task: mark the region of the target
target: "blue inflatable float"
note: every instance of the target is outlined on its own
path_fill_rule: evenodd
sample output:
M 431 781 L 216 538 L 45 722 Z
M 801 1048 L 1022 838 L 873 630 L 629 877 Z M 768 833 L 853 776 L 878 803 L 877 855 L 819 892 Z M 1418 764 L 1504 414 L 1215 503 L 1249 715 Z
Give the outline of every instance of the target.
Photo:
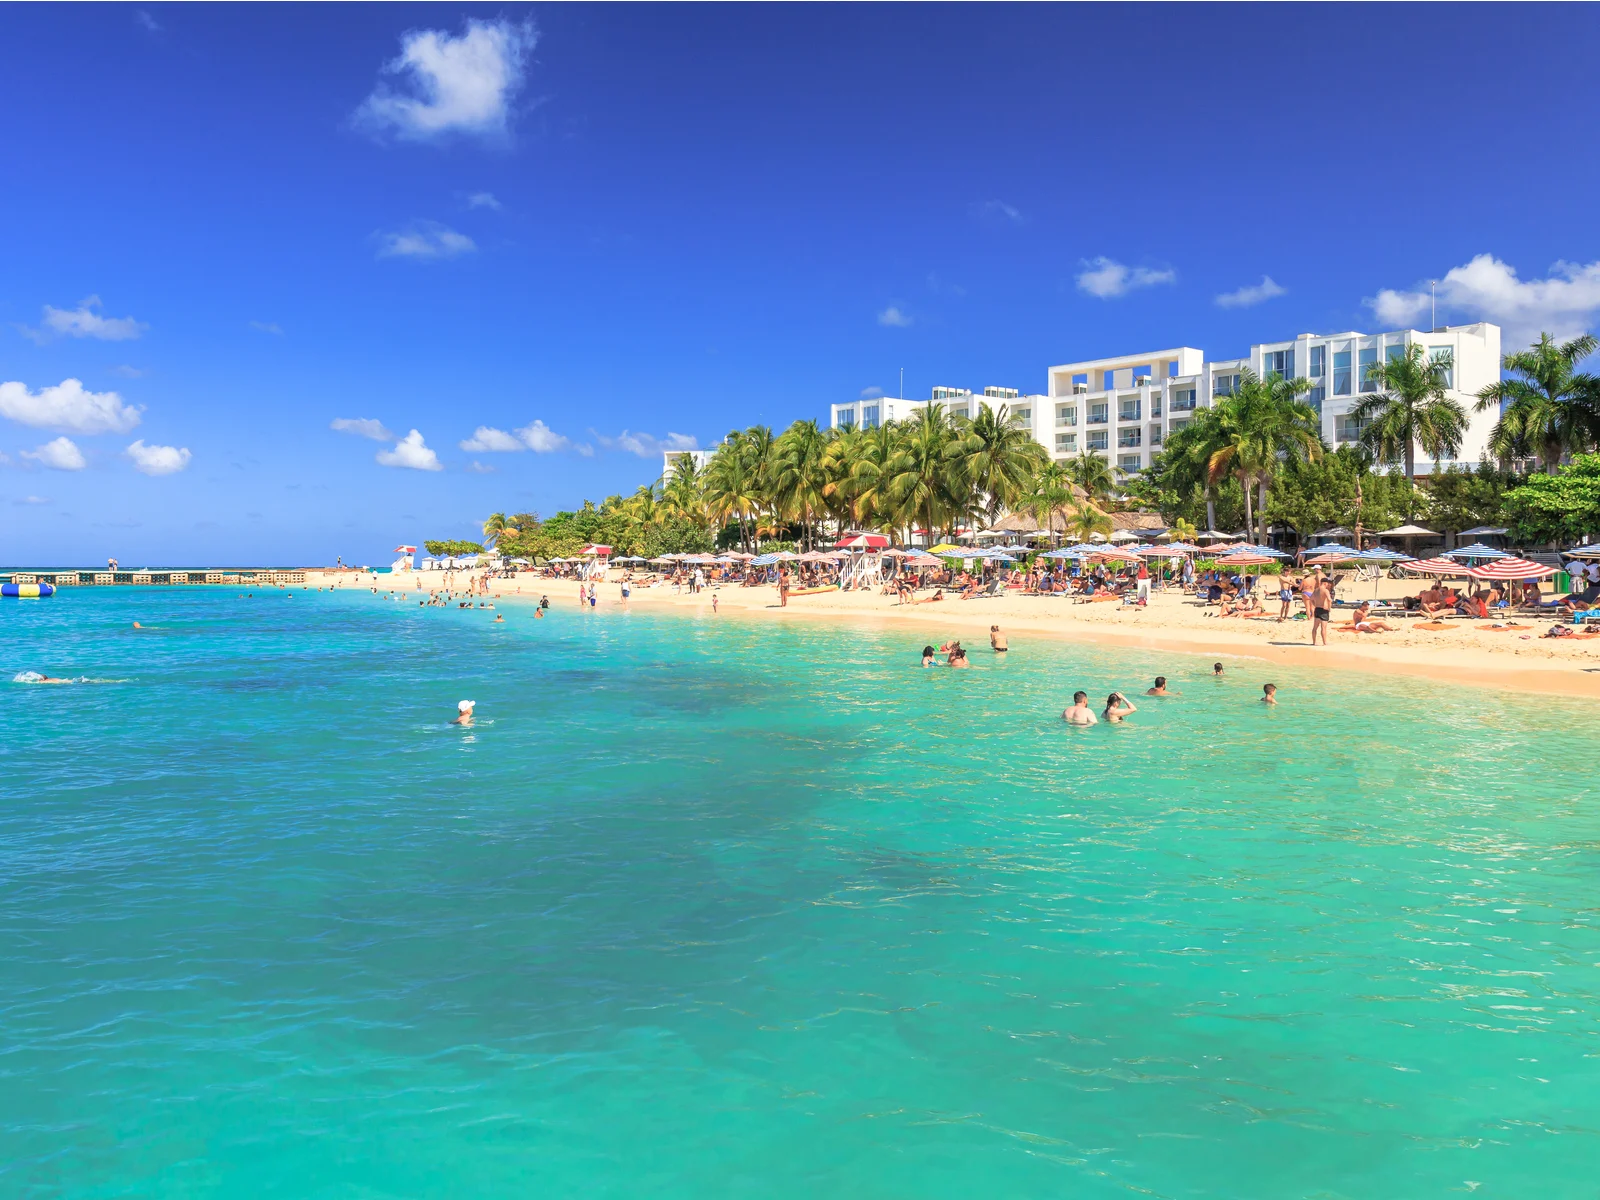
M 39 598 L 52 596 L 55 589 L 54 585 L 46 583 L 5 583 L 0 585 L 0 597 L 27 598 Z

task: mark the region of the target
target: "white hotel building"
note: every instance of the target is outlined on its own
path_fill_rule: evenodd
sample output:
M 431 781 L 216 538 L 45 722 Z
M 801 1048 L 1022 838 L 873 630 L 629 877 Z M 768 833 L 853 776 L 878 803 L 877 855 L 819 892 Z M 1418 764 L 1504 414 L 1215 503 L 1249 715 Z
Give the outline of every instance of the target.
M 975 416 L 978 404 L 1003 405 L 1059 460 L 1087 450 L 1100 454 L 1127 473 L 1148 467 L 1168 436 L 1185 425 L 1196 411 L 1231 393 L 1246 368 L 1262 378 L 1274 371 L 1285 378 L 1305 377 L 1312 386 L 1306 399 L 1321 416 L 1323 440 L 1335 447 L 1355 441 L 1359 432 L 1349 414 L 1364 396 L 1380 390 L 1365 378 L 1369 367 L 1418 343 L 1432 359 L 1450 354 L 1449 394 L 1467 409 L 1471 424 L 1456 463 L 1474 465 L 1487 456 L 1487 440 L 1499 414 L 1474 411 L 1478 390 L 1500 379 L 1501 331 L 1497 325 L 1482 323 L 1420 332 L 1302 334 L 1291 340 L 1253 345 L 1245 358 L 1207 362 L 1199 349 L 1184 347 L 1049 367 L 1046 394 L 1023 396 L 1011 388 L 986 387 L 980 395 L 964 389 L 939 387 L 928 401 L 878 398 L 833 405 L 831 423 L 865 428 L 908 416 L 928 403 L 941 402 L 953 413 Z M 1419 471 L 1431 470 L 1431 461 L 1419 448 L 1415 457 Z

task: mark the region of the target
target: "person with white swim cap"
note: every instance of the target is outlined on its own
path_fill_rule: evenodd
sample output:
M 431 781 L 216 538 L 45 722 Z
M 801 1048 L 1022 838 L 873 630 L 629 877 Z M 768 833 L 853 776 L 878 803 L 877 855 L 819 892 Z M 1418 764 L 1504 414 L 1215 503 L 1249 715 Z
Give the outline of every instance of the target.
M 458 716 L 450 723 L 465 726 L 471 726 L 473 722 L 473 709 L 476 701 L 468 700 L 461 700 L 458 704 Z

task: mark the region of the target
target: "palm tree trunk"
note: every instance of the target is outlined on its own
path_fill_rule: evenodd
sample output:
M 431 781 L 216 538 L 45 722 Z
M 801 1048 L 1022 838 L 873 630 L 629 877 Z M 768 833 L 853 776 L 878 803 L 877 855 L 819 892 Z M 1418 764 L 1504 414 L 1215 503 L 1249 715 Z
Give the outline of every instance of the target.
M 1270 488 L 1269 480 L 1264 476 L 1259 482 L 1257 517 L 1259 537 L 1258 545 L 1267 545 L 1268 532 L 1266 511 Z
M 1210 484 L 1206 483 L 1204 493 L 1207 517 L 1207 528 L 1214 531 L 1216 527 L 1215 506 Z
M 1253 523 L 1252 492 L 1248 479 L 1241 478 L 1242 491 L 1245 511 L 1245 527 L 1248 532 Z

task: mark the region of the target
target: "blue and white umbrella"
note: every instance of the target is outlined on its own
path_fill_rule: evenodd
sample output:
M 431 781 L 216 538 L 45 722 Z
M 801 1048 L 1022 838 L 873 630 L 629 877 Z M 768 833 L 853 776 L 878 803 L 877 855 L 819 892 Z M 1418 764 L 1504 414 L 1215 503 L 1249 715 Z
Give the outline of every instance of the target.
M 1055 560 L 1074 560 L 1081 561 L 1084 555 L 1073 548 L 1063 548 L 1044 553 L 1040 557 Z
M 1407 561 L 1414 561 L 1416 557 L 1380 547 L 1375 547 L 1358 553 L 1355 557 L 1368 561 L 1389 563 Z
M 1475 561 L 1481 560 L 1486 561 L 1511 557 L 1507 552 L 1479 543 L 1445 552 L 1441 556 L 1452 560 Z
M 1259 554 L 1279 559 L 1287 559 L 1290 555 L 1267 546 L 1257 545 L 1245 545 L 1236 547 L 1231 553 L 1245 552 Z
M 1352 548 L 1338 543 L 1331 543 L 1310 548 L 1306 552 L 1308 558 L 1326 554 L 1348 557 L 1355 557 L 1359 553 Z

